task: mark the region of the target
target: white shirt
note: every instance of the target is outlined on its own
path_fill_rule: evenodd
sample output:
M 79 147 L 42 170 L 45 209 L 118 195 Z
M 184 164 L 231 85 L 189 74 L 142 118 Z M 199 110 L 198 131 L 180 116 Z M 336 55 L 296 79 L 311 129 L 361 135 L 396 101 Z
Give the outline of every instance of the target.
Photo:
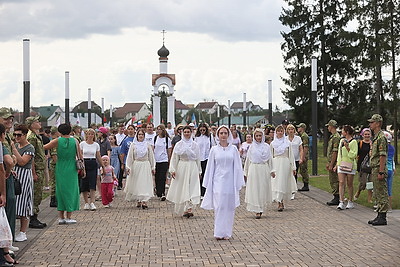
M 286 136 L 287 140 L 291 143 L 294 157 L 295 161 L 299 161 L 300 159 L 300 145 L 302 145 L 302 141 L 300 137 L 296 135 L 295 135 L 292 141 L 291 142 L 288 136 Z
M 175 133 L 174 129 L 173 128 L 169 129 L 167 128 L 166 130 L 168 134 L 171 139 L 174 137 Z
M 100 151 L 100 145 L 96 142 L 92 143 L 94 144 L 89 144 L 85 142 L 87 141 L 82 141 L 80 144 L 80 148 L 82 149 L 83 153 L 83 157 L 88 159 L 91 158 L 96 158 L 96 152 L 99 151 Z
M 208 159 L 210 151 L 211 146 L 210 143 L 210 137 L 209 137 L 205 135 L 200 135 L 202 136 L 195 137 L 194 141 L 198 144 L 200 151 L 200 161 L 204 161 Z
M 121 133 L 117 133 L 115 136 L 117 143 L 118 146 L 122 145 L 121 144 L 121 143 L 126 136 L 124 133 L 120 134 Z
M 146 131 L 145 136 L 145 141 L 149 144 L 153 146 L 154 146 L 154 138 L 156 135 L 156 134 L 154 131 L 152 134 L 148 134 Z
M 158 162 L 168 162 L 168 153 L 166 149 L 166 140 L 168 140 L 168 148 L 171 148 L 171 141 L 169 138 L 161 137 L 157 136 L 155 143 L 155 145 L 153 140 L 154 150 L 155 161 Z

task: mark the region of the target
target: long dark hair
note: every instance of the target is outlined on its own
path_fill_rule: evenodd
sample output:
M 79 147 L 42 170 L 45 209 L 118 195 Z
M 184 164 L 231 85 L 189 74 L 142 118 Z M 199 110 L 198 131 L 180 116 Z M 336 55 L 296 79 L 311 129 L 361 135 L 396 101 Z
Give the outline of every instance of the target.
M 197 137 L 201 136 L 201 132 L 200 130 L 201 128 L 205 128 L 206 130 L 204 134 L 204 135 L 208 137 L 210 136 L 209 129 L 207 125 L 208 124 L 202 123 L 198 126 L 195 136 Z

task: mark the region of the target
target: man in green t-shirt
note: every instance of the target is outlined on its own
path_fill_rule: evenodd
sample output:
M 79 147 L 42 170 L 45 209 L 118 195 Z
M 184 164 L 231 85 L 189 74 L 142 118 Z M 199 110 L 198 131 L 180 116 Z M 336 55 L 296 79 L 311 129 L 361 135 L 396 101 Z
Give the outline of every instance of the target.
M 388 143 L 386 138 L 384 134 L 381 129 L 383 121 L 382 115 L 375 114 L 368 120 L 370 128 L 374 134 L 371 150 L 370 165 L 371 169 L 371 175 L 370 177 L 373 183 L 373 194 L 377 204 L 377 210 L 378 214 L 376 218 L 367 222 L 375 226 L 380 225 L 387 225 L 386 214 L 388 210 L 388 203 L 387 174 L 387 166 L 386 164 L 388 148 Z
M 331 201 L 327 202 L 327 205 L 332 206 L 337 206 L 339 203 L 339 188 L 338 175 L 336 171 L 333 170 L 336 165 L 337 157 L 338 153 L 338 149 L 340 141 L 340 136 L 337 130 L 337 123 L 335 120 L 331 120 L 324 126 L 327 126 L 328 130 L 331 134 L 328 144 L 327 151 L 327 160 L 326 169 L 328 170 L 331 189 L 334 197 Z

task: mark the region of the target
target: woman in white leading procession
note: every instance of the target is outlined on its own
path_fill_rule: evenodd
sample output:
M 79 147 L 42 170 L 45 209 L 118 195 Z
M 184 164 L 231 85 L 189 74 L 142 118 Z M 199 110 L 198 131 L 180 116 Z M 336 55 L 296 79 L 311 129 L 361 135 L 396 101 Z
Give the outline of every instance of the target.
M 274 140 L 270 143 L 272 158 L 271 175 L 273 179 L 271 180 L 273 201 L 278 202 L 278 211 L 284 211 L 284 201 L 290 200 L 293 192 L 297 191 L 297 187 L 294 176 L 296 173 L 296 166 L 293 153 L 292 147 L 290 143 L 285 136 L 283 125 L 279 125 L 275 130 L 274 136 Z
M 192 130 L 190 126 L 185 126 L 183 129 L 182 139 L 175 145 L 169 166 L 169 170 L 173 179 L 172 180 L 166 199 L 176 204 L 174 210 L 176 214 L 183 214 L 183 216 L 189 218 L 193 216 L 193 210 L 196 205 L 200 204 L 200 176 L 201 172 L 200 155 L 199 145 L 193 141 L 192 134 Z
M 231 238 L 234 221 L 235 210 L 240 204 L 239 190 L 244 186 L 244 178 L 242 164 L 239 153 L 236 146 L 232 145 L 233 138 L 231 133 L 227 126 L 224 125 L 219 127 L 216 133 L 216 138 L 218 145 L 211 148 L 206 170 L 204 177 L 203 185 L 206 189 L 206 191 L 201 207 L 208 210 L 214 210 L 214 237 L 218 240 L 227 240 Z
M 148 209 L 147 202 L 153 195 L 153 176 L 155 172 L 155 160 L 153 150 L 151 145 L 145 141 L 145 132 L 143 129 L 139 129 L 136 134 L 136 138 L 130 146 L 127 157 L 126 164 L 127 177 L 124 191 L 126 195 L 125 199 L 129 201 L 137 201 L 137 208 Z
M 265 141 L 265 137 L 263 131 L 260 129 L 255 129 L 253 136 L 253 141 L 248 150 L 244 168 L 245 177 L 247 177 L 245 200 L 247 204 L 247 211 L 256 212 L 256 219 L 260 219 L 267 205 L 272 203 L 272 193 L 271 188 L 270 167 L 271 155 L 270 146 Z

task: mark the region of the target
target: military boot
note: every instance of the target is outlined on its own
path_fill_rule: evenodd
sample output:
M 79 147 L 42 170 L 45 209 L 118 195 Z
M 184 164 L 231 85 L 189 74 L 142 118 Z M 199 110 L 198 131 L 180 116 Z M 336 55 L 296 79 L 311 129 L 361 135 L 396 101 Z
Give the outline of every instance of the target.
M 55 196 L 52 196 L 50 202 L 50 207 L 57 207 L 57 200 Z
M 385 213 L 378 213 L 378 217 L 377 220 L 372 222 L 372 225 L 375 226 L 383 225 L 387 225 L 386 215 L 386 211 Z
M 337 194 L 332 195 L 335 197 L 330 201 L 326 203 L 327 205 L 331 206 L 335 206 L 339 205 L 339 195 Z
M 48 225 L 44 223 L 42 223 L 37 219 L 37 215 L 33 215 L 30 217 L 29 228 L 42 229 Z
M 302 188 L 300 189 L 297 190 L 299 191 L 309 191 L 309 184 L 305 182 Z
M 380 215 L 378 212 L 378 215 L 376 216 L 377 217 L 372 220 L 370 220 L 369 219 L 368 224 L 372 224 L 376 221 L 377 221 Z

